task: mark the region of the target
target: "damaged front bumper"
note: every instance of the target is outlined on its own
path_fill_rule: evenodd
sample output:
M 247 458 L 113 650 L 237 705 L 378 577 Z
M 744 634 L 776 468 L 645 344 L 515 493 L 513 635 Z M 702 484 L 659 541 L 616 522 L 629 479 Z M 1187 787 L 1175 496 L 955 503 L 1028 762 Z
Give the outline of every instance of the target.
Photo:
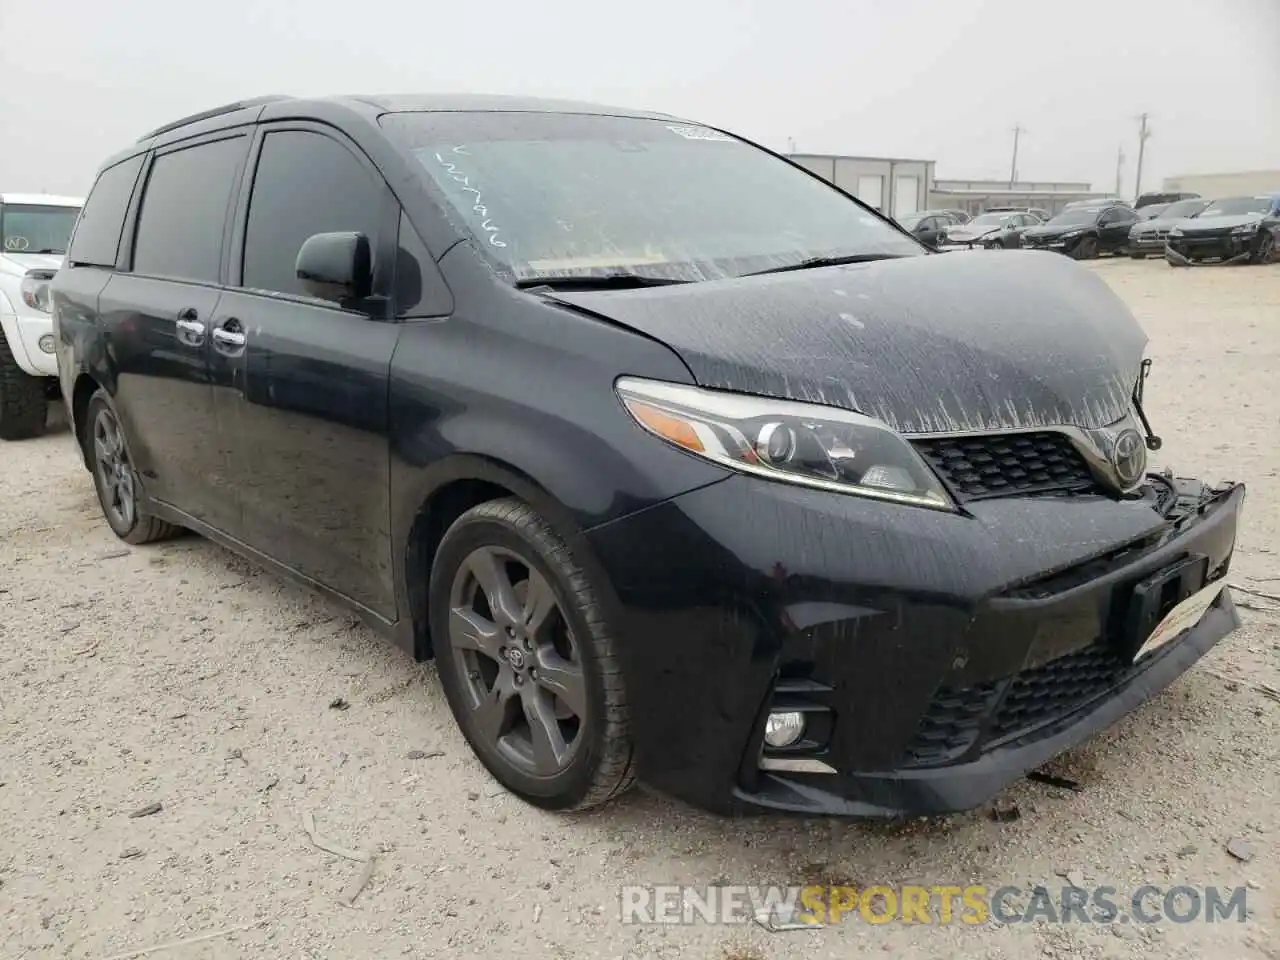
M 1253 255 L 1253 246 L 1257 235 L 1245 235 L 1241 236 L 1215 238 L 1204 240 L 1169 240 L 1165 247 L 1165 259 L 1180 266 L 1227 265 L 1248 262 Z
M 1028 497 L 976 502 L 962 515 L 871 503 L 735 477 L 587 534 L 614 587 L 640 776 L 658 789 L 719 812 L 776 811 L 873 817 L 937 814 L 971 808 L 987 801 L 1013 780 L 1121 717 L 1170 683 L 1239 623 L 1225 582 L 1245 488 L 1153 477 L 1142 498 L 1118 500 L 1103 496 Z M 765 719 L 779 710 L 805 714 L 805 736 L 792 747 L 776 749 L 763 744 Z M 1194 609 L 1155 650 L 1141 649 L 1163 618 L 1184 601 Z

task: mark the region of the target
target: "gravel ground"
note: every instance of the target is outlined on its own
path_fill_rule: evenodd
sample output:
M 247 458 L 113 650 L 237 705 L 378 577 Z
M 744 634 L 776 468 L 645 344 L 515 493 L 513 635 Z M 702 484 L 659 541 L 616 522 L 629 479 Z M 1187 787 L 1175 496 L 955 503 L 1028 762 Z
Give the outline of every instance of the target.
M 1280 957 L 1280 708 L 1257 685 L 1280 687 L 1280 605 L 1242 594 L 1244 626 L 1163 695 L 1048 769 L 1080 782 L 1076 793 L 1026 781 L 1006 792 L 1022 819 L 998 824 L 985 812 L 891 826 L 792 819 L 719 820 L 641 791 L 590 814 L 563 818 L 526 807 L 489 780 L 455 729 L 431 666 L 418 666 L 335 607 L 193 536 L 147 549 L 121 545 L 101 520 L 91 483 L 64 428 L 36 441 L 0 447 L 0 956 L 111 957 L 210 933 L 212 938 L 147 954 L 164 957 L 343 958 L 448 956 L 758 958 L 889 955 L 931 957 Z M 1166 443 L 1160 458 L 1185 474 L 1247 480 L 1251 489 L 1231 580 L 1257 591 L 1280 594 L 1280 389 L 1280 266 L 1171 271 L 1162 261 L 1115 260 L 1094 265 L 1135 310 L 1153 339 L 1149 410 Z M 770 933 L 757 926 L 628 927 L 618 920 L 619 888 L 628 883 L 778 882 L 1065 884 L 1058 874 L 1078 871 L 1085 882 L 1130 891 L 1143 884 L 1250 886 L 1248 922 L 1157 926 L 872 926 L 857 919 L 821 930 Z M 352 907 L 338 901 L 362 866 L 314 847 L 300 824 L 306 810 L 332 845 L 377 852 L 373 874 Z M 1239 838 L 1251 844 L 1253 859 L 1241 863 L 1224 850 Z M 150 816 L 129 816 L 152 803 L 163 808 Z

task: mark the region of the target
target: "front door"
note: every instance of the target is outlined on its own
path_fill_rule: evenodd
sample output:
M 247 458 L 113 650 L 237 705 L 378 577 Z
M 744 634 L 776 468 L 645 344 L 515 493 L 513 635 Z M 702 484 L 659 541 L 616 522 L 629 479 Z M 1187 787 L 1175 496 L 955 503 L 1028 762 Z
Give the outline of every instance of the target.
M 399 207 L 374 168 L 355 147 L 318 128 L 264 128 L 251 185 L 243 192 L 233 249 L 241 252 L 239 284 L 220 299 L 209 331 L 218 420 L 229 435 L 244 518 L 238 537 L 247 544 L 391 620 L 395 612 L 389 529 L 388 368 L 401 327 L 389 319 L 351 311 L 308 295 L 296 276 L 295 261 L 304 240 L 317 233 L 353 231 L 368 235 L 374 254 L 374 290 L 390 293 Z
M 100 295 L 99 312 L 107 329 L 116 378 L 114 398 L 133 460 L 147 494 L 221 530 L 239 526 L 239 507 L 214 414 L 209 375 L 209 326 L 221 297 L 222 253 L 234 188 L 249 150 L 250 135 L 222 135 L 155 155 L 147 172 L 127 270 L 115 273 Z

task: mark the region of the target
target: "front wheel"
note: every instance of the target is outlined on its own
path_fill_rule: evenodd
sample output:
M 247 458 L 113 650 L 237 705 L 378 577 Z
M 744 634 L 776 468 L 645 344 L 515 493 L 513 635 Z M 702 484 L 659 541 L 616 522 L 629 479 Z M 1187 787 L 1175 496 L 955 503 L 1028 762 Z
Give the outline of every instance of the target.
M 429 590 L 431 636 L 444 692 L 463 734 L 479 759 L 498 781 L 532 805 L 555 810 L 584 809 L 606 801 L 626 790 L 634 780 L 627 705 L 616 643 L 604 619 L 596 591 L 563 539 L 535 510 L 517 499 L 486 502 L 464 513 L 443 536 L 432 567 Z
M 1251 263 L 1258 264 L 1266 264 L 1273 258 L 1275 251 L 1275 236 L 1267 230 L 1262 235 L 1259 241 L 1258 247 L 1254 252 L 1250 260 Z
M 18 440 L 34 438 L 43 433 L 46 425 L 48 408 L 45 379 L 28 374 L 19 367 L 4 334 L 0 331 L 0 440 Z
M 1098 255 L 1098 242 L 1096 238 L 1087 236 L 1080 239 L 1072 250 L 1072 255 L 1075 259 L 1082 260 L 1095 259 Z
M 90 399 L 87 409 L 84 442 L 86 454 L 104 516 L 112 530 L 120 539 L 132 544 L 142 544 L 172 537 L 181 532 L 181 528 L 160 520 L 145 512 L 143 495 L 119 420 L 106 392 L 100 389 Z

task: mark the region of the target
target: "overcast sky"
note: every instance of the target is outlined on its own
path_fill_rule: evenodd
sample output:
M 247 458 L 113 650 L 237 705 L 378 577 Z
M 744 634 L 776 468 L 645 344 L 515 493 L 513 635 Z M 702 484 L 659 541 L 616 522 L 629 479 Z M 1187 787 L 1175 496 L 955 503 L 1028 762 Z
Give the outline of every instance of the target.
M 1280 0 L 706 0 L 659 0 L 615 4 L 585 0 L 433 0 L 56 0 L 0 0 L 0 190 L 84 193 L 99 162 L 152 127 L 210 106 L 264 93 L 498 92 L 558 96 L 660 110 L 723 126 L 780 150 L 793 138 L 799 150 L 936 159 L 939 177 L 1008 177 L 1014 122 L 1025 126 L 1018 166 L 1023 179 L 1088 179 L 1098 191 L 1114 189 L 1117 149 L 1126 151 L 1124 192 L 1132 192 L 1137 153 L 1137 114 L 1151 113 L 1143 185 L 1180 173 L 1280 168 Z

